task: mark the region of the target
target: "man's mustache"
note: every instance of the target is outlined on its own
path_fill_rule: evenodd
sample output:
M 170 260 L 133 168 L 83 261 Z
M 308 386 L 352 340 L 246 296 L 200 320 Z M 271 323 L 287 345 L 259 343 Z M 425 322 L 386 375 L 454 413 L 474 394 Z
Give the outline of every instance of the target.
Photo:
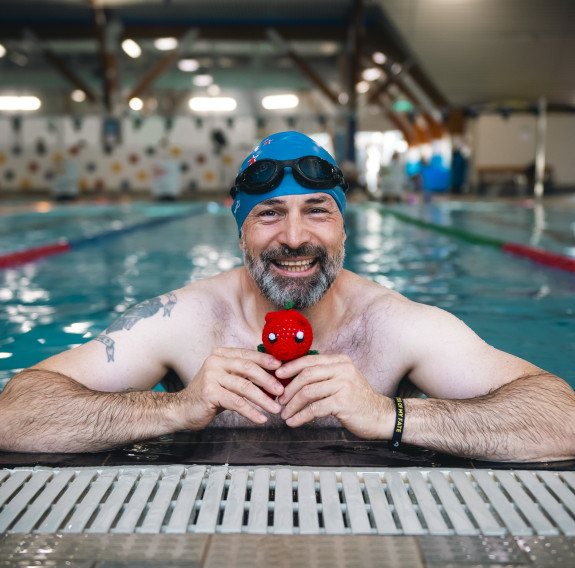
M 300 257 L 316 257 L 320 259 L 320 261 L 328 257 L 326 249 L 320 246 L 310 245 L 303 245 L 295 249 L 287 246 L 279 247 L 265 251 L 260 256 L 261 260 L 265 262 L 270 262 L 279 258 L 284 259 L 294 259 Z

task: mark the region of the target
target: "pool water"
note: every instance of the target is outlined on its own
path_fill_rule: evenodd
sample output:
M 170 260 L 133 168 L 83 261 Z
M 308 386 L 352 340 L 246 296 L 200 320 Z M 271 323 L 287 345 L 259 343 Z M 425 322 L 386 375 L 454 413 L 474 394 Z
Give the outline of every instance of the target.
M 0 215 L 0 254 L 55 242 L 62 238 L 77 240 L 151 219 L 191 213 L 195 215 L 94 242 L 77 250 L 0 271 L 0 389 L 17 370 L 95 337 L 133 304 L 242 264 L 235 222 L 228 209 L 215 203 L 161 204 L 135 202 L 121 205 L 63 205 L 50 207 L 44 212 L 21 210 Z M 537 265 L 529 260 L 511 256 L 491 247 L 469 243 L 450 236 L 409 224 L 385 214 L 378 205 L 349 205 L 346 221 L 348 231 L 346 267 L 418 301 L 442 307 L 460 317 L 486 341 L 499 348 L 525 358 L 575 385 L 572 355 L 575 351 L 575 275 Z M 570 255 L 573 232 L 569 217 L 560 210 L 544 210 L 547 219 L 553 218 L 553 231 L 542 230 L 535 212 L 511 206 L 445 202 L 409 210 L 411 214 L 478 233 L 542 247 Z

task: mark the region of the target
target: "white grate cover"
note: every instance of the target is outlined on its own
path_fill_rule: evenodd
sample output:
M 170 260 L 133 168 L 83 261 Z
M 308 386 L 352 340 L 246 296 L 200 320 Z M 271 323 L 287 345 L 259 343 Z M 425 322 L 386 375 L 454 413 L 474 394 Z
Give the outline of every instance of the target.
M 531 536 L 575 535 L 575 472 L 514 470 L 446 470 L 405 469 L 363 470 L 315 468 L 197 466 L 171 466 L 59 469 L 44 468 L 0 470 L 0 533 L 119 533 L 130 534 L 183 533 L 322 534 L 442 535 Z

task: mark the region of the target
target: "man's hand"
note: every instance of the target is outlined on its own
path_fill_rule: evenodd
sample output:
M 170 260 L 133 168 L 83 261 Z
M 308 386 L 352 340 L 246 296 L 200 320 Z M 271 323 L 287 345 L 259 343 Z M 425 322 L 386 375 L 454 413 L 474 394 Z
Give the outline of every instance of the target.
M 331 415 L 337 418 L 348 430 L 362 438 L 391 438 L 394 422 L 394 407 L 391 399 L 377 393 L 353 363 L 349 357 L 344 355 L 309 355 L 284 364 L 276 372 L 276 376 L 281 379 L 296 375 L 277 401 L 285 407 L 281 415 L 289 427 L 298 427 L 314 419 Z
M 187 429 L 198 430 L 206 427 L 221 410 L 232 410 L 256 424 L 264 424 L 268 418 L 253 405 L 255 405 L 272 414 L 278 414 L 281 410 L 281 406 L 271 399 L 260 387 L 275 395 L 281 395 L 285 389 L 266 369 L 274 371 L 282 364 L 272 356 L 254 350 L 231 348 L 218 348 L 207 358 L 197 374 L 186 388 L 180 392 L 182 403 L 179 413 Z

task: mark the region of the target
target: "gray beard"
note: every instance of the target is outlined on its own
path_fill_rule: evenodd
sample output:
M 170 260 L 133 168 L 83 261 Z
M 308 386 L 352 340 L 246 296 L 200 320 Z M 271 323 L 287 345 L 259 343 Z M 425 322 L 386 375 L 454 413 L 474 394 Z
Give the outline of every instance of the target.
M 246 269 L 257 285 L 264 297 L 277 307 L 282 308 L 289 302 L 293 302 L 293 308 L 299 310 L 311 307 L 320 301 L 335 280 L 342 268 L 345 254 L 344 245 L 335 255 L 330 256 L 325 248 L 317 246 L 305 245 L 296 249 L 285 247 L 266 251 L 258 258 L 252 255 L 248 250 L 244 241 L 243 253 Z M 286 277 L 273 272 L 270 266 L 275 258 L 289 259 L 303 256 L 316 257 L 319 268 L 314 275 L 307 277 Z

